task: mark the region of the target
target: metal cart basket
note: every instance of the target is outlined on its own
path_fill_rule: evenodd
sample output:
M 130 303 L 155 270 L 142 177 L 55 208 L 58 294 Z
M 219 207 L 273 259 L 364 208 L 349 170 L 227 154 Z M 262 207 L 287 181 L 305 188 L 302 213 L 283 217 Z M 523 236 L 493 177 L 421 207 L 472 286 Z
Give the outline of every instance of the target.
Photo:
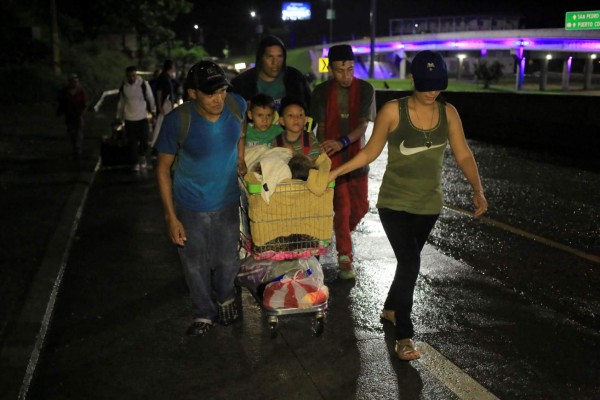
M 242 246 L 247 255 L 257 260 L 273 260 L 278 261 L 317 256 L 327 252 L 333 235 L 333 182 L 329 185 L 324 194 L 317 196 L 308 189 L 305 181 L 293 180 L 280 182 L 266 202 L 261 193 L 261 185 L 240 180 L 243 191 L 241 211 L 240 237 Z M 314 313 L 314 330 L 317 335 L 323 332 L 325 312 L 327 308 L 327 300 L 320 304 L 299 308 L 272 308 L 264 305 L 260 286 L 243 285 L 252 293 L 266 315 L 272 337 L 277 336 L 278 317 L 282 315 Z

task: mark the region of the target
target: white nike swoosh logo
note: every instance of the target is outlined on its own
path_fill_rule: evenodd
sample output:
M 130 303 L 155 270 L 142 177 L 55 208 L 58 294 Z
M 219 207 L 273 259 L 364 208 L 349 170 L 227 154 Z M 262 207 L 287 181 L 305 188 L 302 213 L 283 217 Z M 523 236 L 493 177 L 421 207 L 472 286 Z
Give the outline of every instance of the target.
M 443 143 L 438 145 L 433 145 L 429 147 L 423 146 L 409 148 L 404 146 L 404 140 L 400 145 L 399 147 L 401 154 L 406 155 L 406 156 L 416 154 L 424 151 L 429 150 L 440 147 L 445 147 L 447 143 Z

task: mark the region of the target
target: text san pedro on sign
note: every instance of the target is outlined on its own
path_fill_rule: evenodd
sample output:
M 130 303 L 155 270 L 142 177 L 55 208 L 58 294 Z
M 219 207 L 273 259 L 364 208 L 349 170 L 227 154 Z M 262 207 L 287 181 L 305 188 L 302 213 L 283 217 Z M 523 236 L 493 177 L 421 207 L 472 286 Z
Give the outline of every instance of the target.
M 565 13 L 565 30 L 585 30 L 600 29 L 600 10 L 595 11 L 574 11 Z

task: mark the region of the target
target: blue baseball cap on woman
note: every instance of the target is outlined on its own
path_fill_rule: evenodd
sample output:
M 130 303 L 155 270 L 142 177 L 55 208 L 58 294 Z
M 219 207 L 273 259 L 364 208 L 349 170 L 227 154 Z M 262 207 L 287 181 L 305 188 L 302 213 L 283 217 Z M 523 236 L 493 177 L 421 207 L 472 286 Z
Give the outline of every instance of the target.
M 427 50 L 418 53 L 414 58 L 412 62 L 410 71 L 412 75 L 415 89 L 420 92 L 437 91 L 445 90 L 448 85 L 448 78 L 447 67 L 441 55 L 438 53 Z

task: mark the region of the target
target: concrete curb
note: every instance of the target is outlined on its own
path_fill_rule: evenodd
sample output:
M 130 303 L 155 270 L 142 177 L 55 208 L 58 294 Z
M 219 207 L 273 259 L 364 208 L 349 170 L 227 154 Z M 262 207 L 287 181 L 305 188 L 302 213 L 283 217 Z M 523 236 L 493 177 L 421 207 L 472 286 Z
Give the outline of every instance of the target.
M 81 172 L 75 181 L 73 189 L 66 202 L 60 216 L 59 222 L 48 244 L 42 263 L 33 280 L 22 310 L 14 329 L 6 341 L 0 353 L 0 364 L 10 377 L 2 391 L 2 395 L 11 398 L 26 399 L 39 357 L 52 316 L 56 300 L 69 257 L 74 236 L 78 226 L 87 197 L 90 188 L 100 167 L 99 158 L 93 172 Z M 18 376 L 23 378 L 18 380 L 10 379 Z

